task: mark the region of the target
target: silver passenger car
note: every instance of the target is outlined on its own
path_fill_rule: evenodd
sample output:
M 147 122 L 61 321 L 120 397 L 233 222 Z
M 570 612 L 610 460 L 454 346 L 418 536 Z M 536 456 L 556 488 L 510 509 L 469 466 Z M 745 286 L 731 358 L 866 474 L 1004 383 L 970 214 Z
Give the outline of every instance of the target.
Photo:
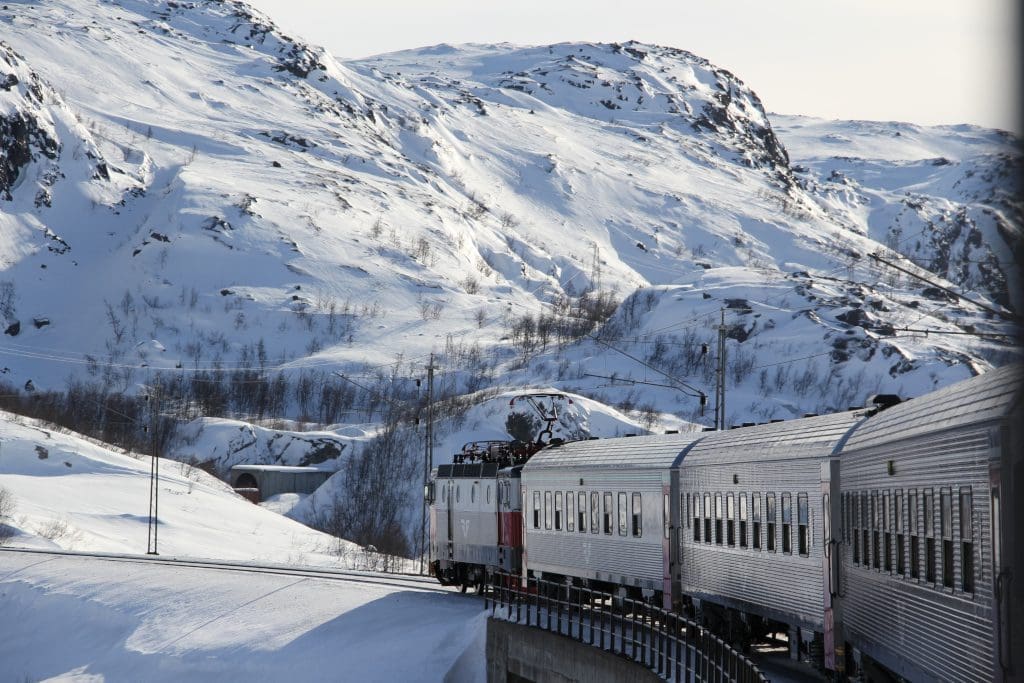
M 710 433 L 694 445 L 679 464 L 680 551 L 679 592 L 689 596 L 703 618 L 742 639 L 749 637 L 736 634 L 754 628 L 750 616 L 804 629 L 817 635 L 826 657 L 835 646 L 831 617 L 834 569 L 830 564 L 829 544 L 833 541 L 831 502 L 838 492 L 838 458 L 843 442 L 868 413 L 862 410 Z
M 566 578 L 593 585 L 613 586 L 648 596 L 663 594 L 665 603 L 671 605 L 671 548 L 669 536 L 673 510 L 668 502 L 677 496 L 676 471 L 673 466 L 687 447 L 700 437 L 700 433 L 691 433 L 575 442 L 549 447 L 535 454 L 522 470 L 523 521 L 525 534 L 524 575 Z
M 1024 659 L 1019 635 L 1024 624 L 1021 523 L 1024 519 L 1024 440 L 1024 365 L 996 370 L 891 408 L 874 417 L 854 432 L 843 452 L 840 468 L 842 481 L 841 620 L 848 641 L 855 649 L 910 680 L 1020 680 L 1024 675 Z M 1012 647 L 1011 629 L 1016 629 L 1016 647 Z

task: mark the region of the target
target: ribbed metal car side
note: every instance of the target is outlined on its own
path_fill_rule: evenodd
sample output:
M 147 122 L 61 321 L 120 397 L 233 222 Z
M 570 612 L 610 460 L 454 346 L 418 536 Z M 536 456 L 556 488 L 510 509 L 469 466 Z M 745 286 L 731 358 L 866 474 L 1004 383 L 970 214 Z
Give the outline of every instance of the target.
M 525 547 L 524 571 L 612 584 L 667 595 L 670 602 L 672 545 L 668 536 L 673 524 L 666 503 L 677 495 L 672 466 L 680 453 L 701 435 L 697 433 L 575 442 L 548 448 L 534 455 L 522 470 Z
M 680 516 L 680 560 L 679 592 L 701 601 L 824 634 L 826 651 L 832 646 L 831 587 L 835 572 L 825 551 L 836 532 L 832 527 L 832 502 L 838 488 L 836 459 L 839 448 L 857 424 L 865 419 L 865 411 L 848 412 L 711 433 L 694 445 L 679 464 Z
M 841 459 L 843 537 L 841 583 L 843 622 L 849 644 L 893 671 L 912 680 L 1003 680 L 1012 677 L 1012 659 L 1021 657 L 1010 648 L 1011 609 L 1020 613 L 1020 590 L 1012 599 L 1009 594 L 1014 554 L 1019 558 L 1020 548 L 1013 525 L 1020 523 L 1022 366 L 1013 366 L 989 373 L 887 409 L 856 430 L 847 443 Z

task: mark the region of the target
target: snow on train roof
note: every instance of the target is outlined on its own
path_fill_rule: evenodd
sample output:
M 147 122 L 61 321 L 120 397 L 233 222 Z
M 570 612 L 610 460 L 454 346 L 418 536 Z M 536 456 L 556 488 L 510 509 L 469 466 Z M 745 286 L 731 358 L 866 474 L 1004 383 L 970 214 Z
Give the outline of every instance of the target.
M 704 434 L 700 432 L 579 441 L 546 448 L 533 455 L 524 468 L 524 472 L 545 468 L 582 467 L 614 468 L 619 467 L 642 468 L 666 468 L 671 466 L 681 452 Z
M 823 457 L 832 454 L 856 424 L 864 419 L 866 410 L 858 410 L 740 428 L 709 433 L 685 455 L 684 465 L 716 464 L 730 462 L 768 461 L 772 460 Z
M 994 370 L 894 406 L 876 415 L 856 430 L 843 450 L 848 451 L 905 439 L 921 434 L 966 425 L 987 423 L 1008 416 L 1013 408 L 1021 409 L 1024 364 L 1016 364 Z

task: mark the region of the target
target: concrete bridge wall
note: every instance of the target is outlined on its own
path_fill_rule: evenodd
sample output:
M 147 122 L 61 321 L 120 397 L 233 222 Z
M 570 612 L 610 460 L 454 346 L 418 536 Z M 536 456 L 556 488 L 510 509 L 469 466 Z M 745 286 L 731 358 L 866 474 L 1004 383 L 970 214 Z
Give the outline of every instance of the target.
M 487 683 L 655 683 L 661 681 L 659 677 L 639 664 L 574 640 L 542 630 L 495 619 L 488 619 L 486 645 L 487 663 Z

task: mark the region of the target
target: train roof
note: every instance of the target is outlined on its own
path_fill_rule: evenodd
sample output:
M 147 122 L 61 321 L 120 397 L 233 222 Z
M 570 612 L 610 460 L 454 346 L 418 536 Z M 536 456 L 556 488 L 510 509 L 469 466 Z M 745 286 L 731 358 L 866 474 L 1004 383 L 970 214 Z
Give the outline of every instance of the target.
M 854 427 L 865 418 L 867 411 L 858 410 L 746 427 L 710 433 L 693 446 L 685 456 L 684 463 L 688 465 L 715 464 L 734 462 L 766 461 L 825 457 L 837 452 Z
M 546 448 L 535 454 L 523 468 L 528 471 L 550 468 L 581 467 L 594 468 L 670 468 L 683 451 L 702 436 L 701 431 L 684 433 L 608 439 L 596 439 L 572 442 Z
M 848 451 L 906 439 L 915 436 L 974 424 L 981 425 L 1006 418 L 1015 410 L 1020 411 L 1024 392 L 1024 364 L 1016 364 L 997 369 L 907 401 L 887 409 L 872 417 L 854 432 L 843 450 Z

